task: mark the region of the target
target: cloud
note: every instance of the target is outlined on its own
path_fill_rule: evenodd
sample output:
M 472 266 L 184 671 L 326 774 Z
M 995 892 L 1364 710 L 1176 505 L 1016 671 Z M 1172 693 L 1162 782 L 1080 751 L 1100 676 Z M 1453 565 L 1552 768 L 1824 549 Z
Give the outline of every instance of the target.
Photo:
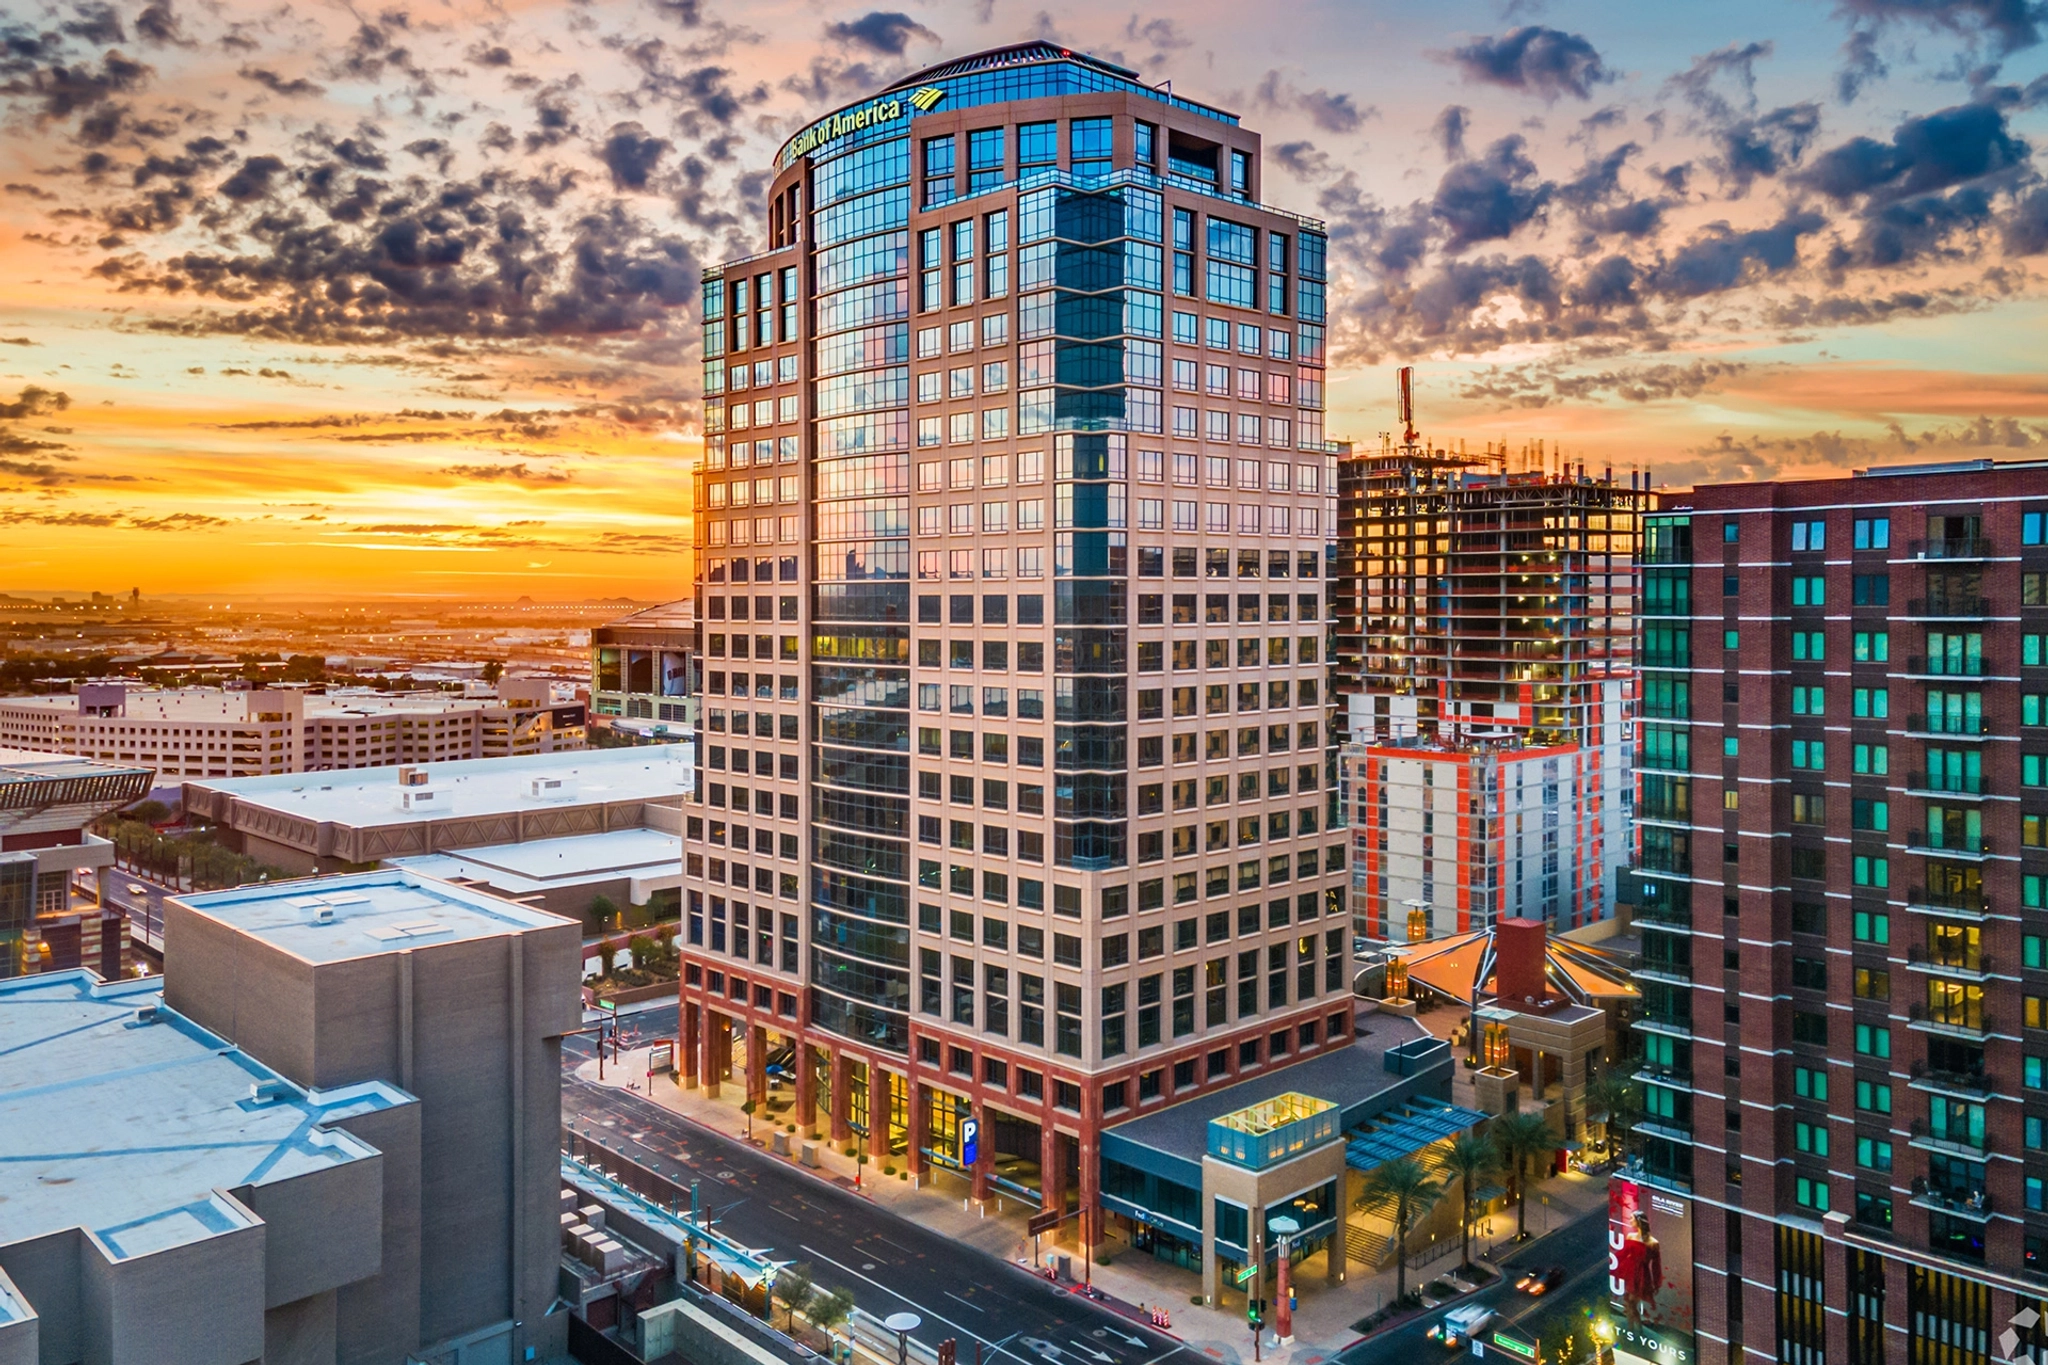
M 278 95 L 289 98 L 317 96 L 325 93 L 325 88 L 303 77 L 287 78 L 268 68 L 245 64 L 237 73 L 244 78 L 262 86 Z
M 1820 155 L 1799 182 L 1840 204 L 1862 197 L 1879 204 L 1936 192 L 2026 165 L 2032 152 L 2027 142 L 2010 132 L 2005 112 L 1987 103 L 1975 102 L 1909 118 L 1897 126 L 1888 144 L 1860 135 Z
M 902 12 L 876 10 L 850 21 L 831 23 L 827 28 L 828 35 L 840 41 L 857 45 L 880 55 L 901 56 L 913 38 L 932 43 L 940 42 L 939 35 Z
M 1355 131 L 1364 121 L 1379 116 L 1377 106 L 1357 104 L 1353 96 L 1346 92 L 1332 92 L 1323 88 L 1305 91 L 1294 86 L 1276 69 L 1269 70 L 1256 89 L 1255 97 L 1261 105 L 1271 109 L 1302 112 L 1320 130 L 1336 134 L 1347 134 Z
M 445 476 L 475 481 L 504 481 L 539 484 L 565 484 L 573 481 L 573 476 L 566 470 L 533 469 L 524 461 L 518 463 L 489 465 L 477 464 L 458 464 L 445 467 L 438 472 Z
M 642 190 L 648 187 L 649 178 L 661 159 L 671 148 L 670 142 L 651 135 L 637 122 L 614 124 L 603 146 L 602 158 L 611 175 L 614 187 L 623 190 Z
M 1516 134 L 1493 143 L 1482 158 L 1455 164 L 1442 177 L 1431 205 L 1431 214 L 1449 230 L 1445 248 L 1454 253 L 1480 242 L 1503 239 L 1541 215 L 1557 188 L 1554 184 L 1538 181 L 1536 167 L 1526 154 L 1524 140 Z
M 1494 366 L 1467 379 L 1459 388 L 1460 397 L 1517 408 L 1540 408 L 1556 402 L 1590 405 L 1612 399 L 1637 404 L 1685 399 L 1720 389 L 1752 368 L 1747 362 L 1699 359 L 1683 363 L 1669 362 L 1587 372 L 1574 368 L 1568 360 L 1513 366 Z
M 1776 109 L 1760 117 L 1738 119 L 1720 128 L 1713 135 L 1716 152 L 1709 163 L 1733 197 L 1742 198 L 1758 179 L 1778 177 L 1799 163 L 1820 128 L 1819 106 L 1805 102 Z
M 1756 106 L 1755 85 L 1755 64 L 1773 53 L 1774 47 L 1770 41 L 1753 41 L 1746 43 L 1732 44 L 1695 59 L 1686 70 L 1670 78 L 1663 88 L 1677 93 L 1702 116 L 1714 124 L 1734 121 L 1742 111 L 1753 111 Z M 1724 80 L 1732 80 L 1740 89 L 1741 111 L 1716 86 Z
M 60 412 L 69 409 L 72 400 L 68 394 L 31 385 L 23 388 L 13 402 L 0 402 L 0 419 L 16 420 Z
M 1857 23 L 1875 28 L 1894 23 L 1909 23 L 1989 42 L 1994 55 L 2002 56 L 2037 45 L 2041 41 L 2043 20 L 2048 17 L 2048 6 L 2037 0 L 1838 0 L 1837 12 Z
M 1699 232 L 1651 274 L 1652 288 L 1668 297 L 1686 299 L 1727 291 L 1755 275 L 1778 275 L 1797 263 L 1800 239 L 1822 231 L 1828 224 L 1824 215 L 1808 210 L 1789 212 L 1769 227 L 1737 231 L 1724 222 L 1712 224 Z
M 1471 122 L 1471 111 L 1466 105 L 1445 105 L 1430 129 L 1447 160 L 1455 161 L 1463 159 L 1466 154 L 1465 138 Z
M 1593 87 L 1616 79 L 1587 38 L 1539 25 L 1527 25 L 1500 36 L 1485 36 L 1452 51 L 1450 58 L 1467 79 L 1535 94 L 1551 102 L 1564 95 L 1590 100 Z

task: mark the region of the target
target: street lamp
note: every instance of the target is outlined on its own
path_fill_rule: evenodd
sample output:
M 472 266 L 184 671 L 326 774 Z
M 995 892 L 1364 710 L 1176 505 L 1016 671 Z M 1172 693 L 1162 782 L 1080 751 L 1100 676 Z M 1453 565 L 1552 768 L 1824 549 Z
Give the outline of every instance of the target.
M 1300 1231 L 1300 1224 L 1293 1218 L 1285 1215 L 1267 1219 L 1268 1230 L 1278 1238 L 1274 1322 L 1276 1342 L 1283 1345 L 1292 1342 L 1291 1317 L 1292 1309 L 1290 1279 L 1290 1239 Z
M 897 1335 L 899 1344 L 898 1365 L 907 1365 L 907 1339 L 909 1334 L 921 1325 L 921 1317 L 915 1313 L 899 1312 L 889 1315 L 883 1322 L 884 1327 Z

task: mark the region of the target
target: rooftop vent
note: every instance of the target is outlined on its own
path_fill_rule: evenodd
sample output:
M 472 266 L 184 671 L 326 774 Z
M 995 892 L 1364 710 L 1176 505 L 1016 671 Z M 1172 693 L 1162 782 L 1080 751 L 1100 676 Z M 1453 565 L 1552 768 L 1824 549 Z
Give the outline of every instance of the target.
M 313 923 L 320 925 L 327 925 L 335 922 L 335 910 L 330 906 L 321 906 L 314 912 Z
M 285 1100 L 293 1095 L 293 1089 L 288 1082 L 277 1078 L 253 1080 L 250 1086 L 250 1100 L 252 1104 L 266 1104 Z
M 401 765 L 398 770 L 398 783 L 401 788 L 422 787 L 428 783 L 428 774 L 426 768 L 414 765 Z
M 133 1018 L 127 1023 L 127 1027 L 142 1027 L 158 1022 L 159 1010 L 159 1005 L 153 1003 L 140 1006 L 135 1010 Z

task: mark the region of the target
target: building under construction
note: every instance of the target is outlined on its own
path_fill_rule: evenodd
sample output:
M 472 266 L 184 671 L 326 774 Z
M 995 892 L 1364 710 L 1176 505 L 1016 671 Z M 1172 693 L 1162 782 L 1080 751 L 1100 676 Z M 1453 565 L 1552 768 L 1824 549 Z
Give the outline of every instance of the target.
M 1648 479 L 1619 484 L 1536 444 L 1517 450 L 1489 444 L 1478 454 L 1428 446 L 1414 429 L 1409 371 L 1402 371 L 1403 436 L 1339 461 L 1339 571 L 1335 591 L 1339 720 L 1346 728 L 1345 793 L 1355 836 L 1353 902 L 1361 933 L 1373 938 L 1428 937 L 1486 927 L 1499 915 L 1523 915 L 1569 929 L 1609 915 L 1613 872 L 1626 861 L 1631 783 L 1635 554 Z

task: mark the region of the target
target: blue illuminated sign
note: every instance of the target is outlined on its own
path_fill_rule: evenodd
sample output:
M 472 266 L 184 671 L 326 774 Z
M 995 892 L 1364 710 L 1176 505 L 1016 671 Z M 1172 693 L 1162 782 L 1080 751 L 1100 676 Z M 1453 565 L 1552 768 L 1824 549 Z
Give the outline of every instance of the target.
M 963 1167 L 972 1168 L 978 1163 L 979 1120 L 972 1117 L 965 1117 L 959 1121 L 960 1159 Z

